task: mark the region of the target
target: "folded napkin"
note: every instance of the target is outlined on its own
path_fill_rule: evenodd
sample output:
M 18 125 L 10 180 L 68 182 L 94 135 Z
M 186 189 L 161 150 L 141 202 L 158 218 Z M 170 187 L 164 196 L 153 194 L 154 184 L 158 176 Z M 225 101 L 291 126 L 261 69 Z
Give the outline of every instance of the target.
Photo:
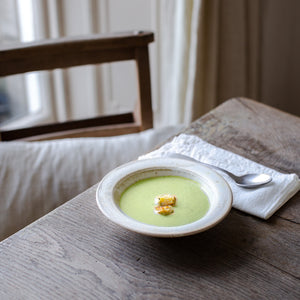
M 140 157 L 139 159 L 144 159 L 162 156 L 170 152 L 174 152 L 184 154 L 203 162 L 217 166 L 227 170 L 237 175 L 242 175 L 246 173 L 265 173 L 272 176 L 272 182 L 261 187 L 253 189 L 249 189 L 238 187 L 229 176 L 221 172 L 220 173 L 230 185 L 233 193 L 233 207 L 240 210 L 264 219 L 267 219 L 294 195 L 300 188 L 300 180 L 296 174 L 284 174 L 269 168 L 226 150 L 219 148 L 204 141 L 196 136 L 181 134 L 168 143 L 164 145 L 160 148 L 146 155 Z

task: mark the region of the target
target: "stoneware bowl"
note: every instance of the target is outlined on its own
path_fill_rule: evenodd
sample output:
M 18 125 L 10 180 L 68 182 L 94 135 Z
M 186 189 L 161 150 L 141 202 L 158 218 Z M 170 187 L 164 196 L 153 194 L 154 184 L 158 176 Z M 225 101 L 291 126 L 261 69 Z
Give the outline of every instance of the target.
M 96 196 L 97 204 L 104 215 L 113 222 L 129 230 L 142 234 L 159 237 L 177 237 L 195 234 L 206 230 L 214 226 L 226 217 L 232 206 L 232 193 L 230 188 L 226 181 L 217 173 L 213 170 L 207 167 L 194 162 L 175 158 L 155 158 L 151 159 L 145 159 L 131 162 L 115 169 L 106 175 L 100 183 L 97 190 Z M 119 204 L 119 200 L 124 190 L 137 181 L 156 176 L 182 176 L 200 182 L 205 193 L 207 194 L 210 204 L 209 210 L 203 217 L 196 221 L 185 225 L 170 227 L 165 227 L 150 225 L 134 220 L 121 211 Z

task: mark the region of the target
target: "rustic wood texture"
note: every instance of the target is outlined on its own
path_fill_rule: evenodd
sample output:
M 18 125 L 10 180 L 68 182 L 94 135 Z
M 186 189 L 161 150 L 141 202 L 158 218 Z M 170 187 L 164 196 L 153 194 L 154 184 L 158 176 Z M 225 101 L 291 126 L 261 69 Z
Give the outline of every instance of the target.
M 41 126 L 30 127 L 23 130 L 7 130 L 0 133 L 0 141 L 7 141 L 15 139 L 24 139 L 32 136 L 27 140 L 44 140 L 48 138 L 59 138 L 85 136 L 103 136 L 125 134 L 145 130 L 153 127 L 150 70 L 148 48 L 148 44 L 154 41 L 154 34 L 151 32 L 141 31 L 120 33 L 108 35 L 93 35 L 78 37 L 68 37 L 52 40 L 41 41 L 30 43 L 24 43 L 0 49 L 0 76 L 5 76 L 32 71 L 46 70 L 91 64 L 96 64 L 126 60 L 135 60 L 137 68 L 139 95 L 136 106 L 137 108 L 133 113 L 134 118 L 131 120 L 132 126 L 127 127 L 127 123 L 120 131 L 121 126 L 108 126 L 111 124 L 122 123 L 119 116 L 116 117 L 114 122 L 110 116 L 110 123 L 104 124 L 105 128 L 98 128 L 103 122 L 98 119 L 58 123 Z M 93 127 L 93 129 L 86 130 L 87 127 Z M 84 125 L 89 122 L 89 126 Z M 34 138 L 35 134 L 39 136 Z M 94 120 L 94 124 L 90 123 Z
M 64 68 L 89 64 L 104 63 L 115 61 L 130 60 L 135 58 L 135 49 L 141 47 L 145 47 L 154 40 L 154 34 L 151 32 L 138 31 L 136 32 L 129 32 L 110 34 L 99 34 L 76 37 L 67 37 L 49 40 L 39 41 L 28 43 L 20 43 L 0 48 L 0 76 L 5 76 L 33 71 L 44 70 L 49 70 L 57 68 Z
M 134 133 L 139 133 L 141 130 L 141 125 L 134 123 L 120 123 L 122 124 L 104 125 L 91 127 L 71 130 L 67 130 L 63 131 L 31 136 L 17 139 L 20 141 L 29 141 L 27 142 L 36 141 L 45 141 L 61 139 L 70 138 L 94 137 L 108 137 Z
M 165 239 L 143 236 L 121 228 L 107 220 L 97 208 L 95 197 L 97 185 L 93 187 L 4 241 L 0 245 L 0 298 L 7 299 L 197 299 L 300 299 L 299 243 L 300 235 L 296 200 L 297 195 L 284 206 L 276 215 L 265 221 L 233 209 L 225 220 L 210 230 L 190 237 Z M 299 172 L 299 141 L 295 141 L 300 129 L 300 120 L 250 100 L 234 99 L 227 102 L 195 122 L 184 132 L 195 134 L 212 143 L 282 171 L 291 172 Z
M 37 126 L 33 127 L 11 130 L 7 132 L 0 132 L 1 139 L 6 141 L 20 139 L 24 139 L 33 135 L 35 136 L 45 134 L 49 134 L 54 132 L 61 131 L 75 130 L 79 128 L 84 129 L 91 128 L 99 126 L 108 126 L 118 124 L 134 123 L 134 117 L 132 113 L 127 113 L 123 114 L 108 116 L 103 116 L 82 120 L 76 120 L 59 123 L 57 123 L 46 125 Z
M 145 101 L 139 101 L 137 106 L 137 110 L 135 116 L 137 120 L 141 125 L 142 129 L 145 130 L 153 127 L 153 122 L 151 102 L 151 90 L 150 69 L 149 56 L 148 51 L 148 47 L 141 48 L 137 48 L 135 51 L 135 57 L 137 64 L 137 68 L 139 84 L 140 88 L 139 93 L 139 97 Z

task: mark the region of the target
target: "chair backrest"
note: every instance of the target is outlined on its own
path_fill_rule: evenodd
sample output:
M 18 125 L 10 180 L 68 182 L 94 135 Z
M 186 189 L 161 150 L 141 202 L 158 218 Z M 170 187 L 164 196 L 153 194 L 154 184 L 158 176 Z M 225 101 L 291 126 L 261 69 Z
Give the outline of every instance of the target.
M 135 111 L 130 113 L 110 116 L 103 116 L 82 120 L 65 122 L 4 131 L 0 131 L 0 141 L 6 141 L 19 139 L 26 140 L 40 140 L 62 138 L 70 137 L 107 136 L 138 132 L 153 127 L 151 96 L 151 87 L 148 46 L 154 39 L 153 32 L 137 31 L 135 32 L 128 32 L 105 35 L 92 35 L 80 37 L 69 37 L 52 40 L 48 40 L 30 43 L 23 43 L 13 47 L 8 47 L 0 49 L 0 76 L 5 76 L 40 70 L 49 70 L 91 64 L 98 64 L 118 61 L 131 60 L 136 60 L 139 92 Z

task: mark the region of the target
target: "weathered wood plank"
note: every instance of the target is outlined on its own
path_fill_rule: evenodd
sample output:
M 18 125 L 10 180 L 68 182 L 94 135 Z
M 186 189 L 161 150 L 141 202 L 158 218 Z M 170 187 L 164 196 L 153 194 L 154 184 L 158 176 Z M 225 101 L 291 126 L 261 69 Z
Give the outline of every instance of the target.
M 103 126 L 109 126 L 113 125 L 118 124 L 126 125 L 134 123 L 134 118 L 133 113 L 123 113 L 125 114 L 103 116 L 97 117 L 81 120 L 75 120 L 58 123 L 48 124 L 37 126 L 18 129 L 8 130 L 0 132 L 1 141 L 7 141 L 19 139 L 21 138 L 24 139 L 31 136 L 53 134 L 53 133 L 69 131 L 81 129 L 94 128 L 98 126 L 101 128 Z
M 293 201 L 289 201 L 289 208 L 266 221 L 261 220 L 233 209 L 226 219 L 215 227 L 207 231 L 190 237 L 171 239 L 162 239 L 143 236 L 121 228 L 107 220 L 98 209 L 95 201 L 96 185 L 90 189 L 11 237 L 0 243 L 0 299 L 54 299 L 58 298 L 119 299 L 284 299 L 300 299 L 299 223 L 285 220 L 287 214 L 290 220 L 296 220 L 297 212 L 293 217 L 291 211 L 299 209 Z M 299 124 L 298 120 L 280 113 L 274 115 L 273 110 L 251 101 L 235 99 L 226 103 L 193 124 L 187 132 L 196 134 L 209 142 L 282 171 L 297 172 L 295 143 L 289 144 L 289 139 L 295 138 Z M 264 128 L 269 134 L 274 130 L 280 130 L 277 137 L 271 136 L 269 140 L 264 133 L 254 134 L 259 125 L 246 126 L 243 122 L 244 118 L 263 118 L 263 113 L 270 114 L 276 119 L 272 124 L 265 124 Z M 291 122 L 292 133 L 287 133 L 288 129 L 280 128 L 280 118 L 282 123 L 286 117 L 286 122 Z M 280 155 L 285 153 L 285 158 L 280 161 Z M 231 121 L 225 114 L 231 114 Z M 277 159 L 272 158 L 274 152 Z M 286 142 L 289 146 L 283 147 Z
M 115 61 L 130 60 L 135 58 L 135 47 L 145 47 L 154 40 L 154 34 L 151 32 L 135 31 L 137 32 L 128 32 L 112 34 L 99 34 L 77 37 L 65 37 L 57 39 L 46 40 L 27 43 L 20 43 L 0 48 L 0 76 L 5 76 L 33 71 L 44 70 L 49 70 L 59 68 L 64 68 L 89 64 L 104 63 Z
M 100 294 L 105 299 L 126 299 L 133 295 L 137 298 L 168 297 L 174 299 L 204 299 L 213 298 L 248 299 L 255 297 L 275 299 L 283 298 L 296 299 L 300 294 L 297 268 L 295 258 L 297 254 L 297 237 L 285 236 L 285 232 L 295 232 L 294 224 L 283 220 L 270 224 L 233 213 L 216 227 L 204 233 L 189 237 L 177 239 L 162 239 L 143 236 L 122 229 L 105 219 L 96 207 L 95 194 L 96 186 L 7 240 L 0 247 L 0 295 L 21 298 L 21 294 L 31 299 L 67 298 L 72 297 L 97 298 Z
M 138 122 L 140 122 L 141 126 L 143 130 L 148 129 L 153 127 L 152 105 L 151 98 L 152 100 L 151 91 L 151 86 L 150 67 L 148 49 L 147 47 L 142 47 L 135 49 L 135 57 L 137 65 L 137 70 L 139 85 L 139 94 L 141 99 L 144 99 L 144 101 L 140 101 L 136 109 L 137 111 L 136 117 Z

